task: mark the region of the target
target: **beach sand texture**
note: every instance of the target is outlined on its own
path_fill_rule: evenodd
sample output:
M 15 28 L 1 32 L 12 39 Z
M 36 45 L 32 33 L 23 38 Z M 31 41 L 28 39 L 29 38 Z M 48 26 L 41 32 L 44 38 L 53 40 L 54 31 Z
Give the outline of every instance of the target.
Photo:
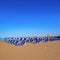
M 0 60 L 60 60 L 60 41 L 48 42 L 41 42 L 38 44 L 27 43 L 26 45 L 22 46 L 18 46 L 12 45 L 3 41 L 0 41 Z

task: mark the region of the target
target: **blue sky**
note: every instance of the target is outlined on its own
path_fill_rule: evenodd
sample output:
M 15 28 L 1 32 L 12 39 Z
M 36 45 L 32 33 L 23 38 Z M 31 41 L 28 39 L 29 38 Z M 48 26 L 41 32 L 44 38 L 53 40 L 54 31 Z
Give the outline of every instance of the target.
M 0 37 L 10 37 L 14 36 L 12 37 L 19 36 L 39 36 L 37 35 L 43 36 L 47 35 L 49 33 L 52 35 L 59 35 L 60 33 L 60 1 L 58 0 L 0 0 Z

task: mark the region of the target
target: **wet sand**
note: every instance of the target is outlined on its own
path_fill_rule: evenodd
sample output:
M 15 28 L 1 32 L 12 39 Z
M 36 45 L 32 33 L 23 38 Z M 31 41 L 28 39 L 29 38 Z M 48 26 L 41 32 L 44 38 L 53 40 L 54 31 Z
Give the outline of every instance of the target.
M 3 41 L 0 41 L 0 60 L 60 60 L 60 41 L 48 42 L 42 42 L 38 44 L 34 44 L 28 43 L 26 45 L 22 46 L 18 46 L 12 45 Z

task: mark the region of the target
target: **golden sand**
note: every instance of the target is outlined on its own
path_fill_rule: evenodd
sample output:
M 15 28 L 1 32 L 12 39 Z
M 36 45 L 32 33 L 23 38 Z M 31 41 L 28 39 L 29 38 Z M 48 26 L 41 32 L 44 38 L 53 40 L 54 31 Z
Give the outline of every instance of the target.
M 26 45 L 22 46 L 18 46 L 12 45 L 3 41 L 0 41 L 0 60 L 60 60 L 60 41 L 48 42 L 42 42 L 38 44 L 34 44 L 28 43 Z

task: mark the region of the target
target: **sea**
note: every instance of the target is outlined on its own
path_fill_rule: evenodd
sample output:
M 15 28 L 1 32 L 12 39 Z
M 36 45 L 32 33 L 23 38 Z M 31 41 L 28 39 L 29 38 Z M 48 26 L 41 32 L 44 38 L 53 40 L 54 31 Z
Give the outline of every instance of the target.
M 0 40 L 4 40 L 4 38 L 0 38 Z

